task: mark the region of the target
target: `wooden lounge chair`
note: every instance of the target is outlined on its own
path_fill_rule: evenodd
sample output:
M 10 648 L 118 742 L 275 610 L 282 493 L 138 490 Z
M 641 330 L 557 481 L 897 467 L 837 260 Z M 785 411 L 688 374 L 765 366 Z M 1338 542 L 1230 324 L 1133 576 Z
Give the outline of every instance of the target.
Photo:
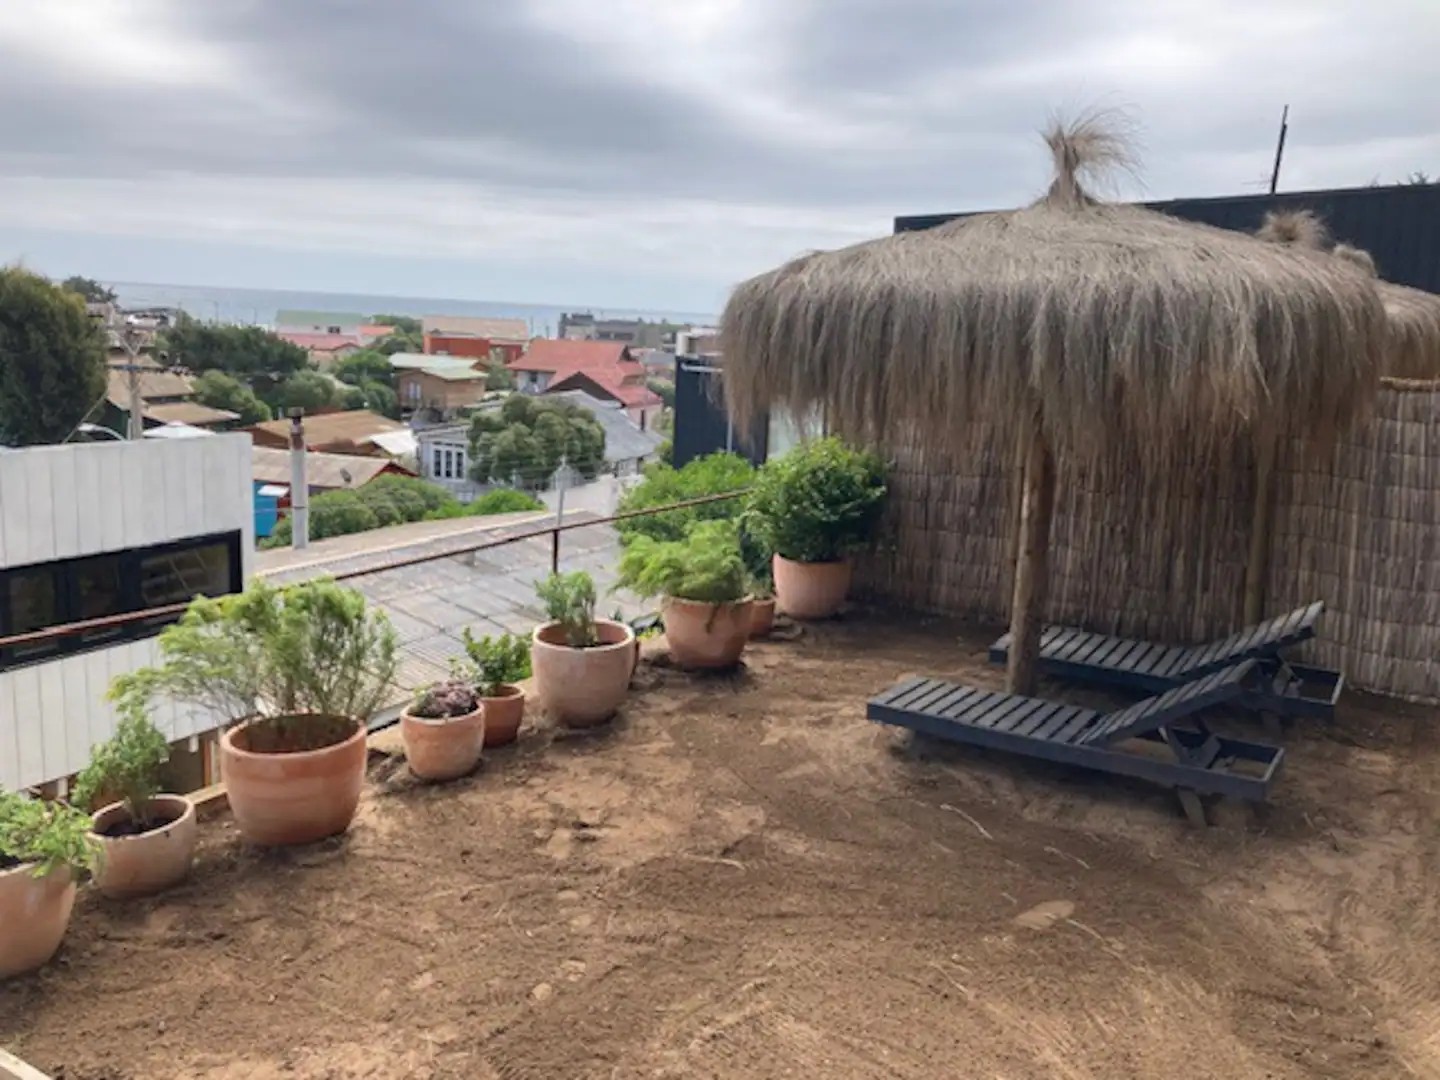
M 1040 671 L 1059 678 L 1155 693 L 1198 679 L 1249 658 L 1258 661 L 1262 677 L 1240 702 L 1246 707 L 1275 716 L 1332 718 L 1345 681 L 1341 673 L 1289 662 L 1281 653 L 1315 636 L 1315 623 L 1325 606 L 1317 602 L 1212 642 L 1195 646 L 1166 645 L 1110 636 L 1064 626 L 1046 627 L 1041 637 Z M 1001 665 L 1007 662 L 1011 638 L 1008 633 L 990 645 L 989 659 Z
M 1025 697 L 921 677 L 906 679 L 868 702 L 867 717 L 877 722 L 904 727 L 943 739 L 1104 772 L 1137 777 L 1176 788 L 1187 816 L 1198 825 L 1205 821 L 1199 795 L 1225 795 L 1252 801 L 1264 800 L 1284 758 L 1283 748 L 1223 738 L 1210 732 L 1196 714 L 1214 705 L 1237 701 L 1264 677 L 1255 661 L 1245 661 L 1108 714 L 1051 700 Z M 1162 744 L 1163 752 L 1145 752 L 1145 748 L 1121 748 L 1133 739 Z M 1193 731 L 1173 726 L 1182 719 L 1193 725 Z M 1236 770 L 1236 762 L 1251 763 L 1249 768 Z

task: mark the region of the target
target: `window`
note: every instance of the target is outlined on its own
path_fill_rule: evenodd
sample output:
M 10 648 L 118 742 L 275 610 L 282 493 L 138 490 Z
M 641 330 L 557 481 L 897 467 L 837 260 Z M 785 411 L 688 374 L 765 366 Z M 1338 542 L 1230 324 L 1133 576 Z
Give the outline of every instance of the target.
M 431 476 L 434 478 L 443 478 L 443 473 L 442 465 L 443 459 L 443 449 L 437 446 L 432 449 Z
M 27 633 L 69 623 L 79 622 L 189 601 L 196 595 L 217 596 L 241 590 L 240 533 L 235 532 L 184 541 L 0 571 L 0 637 Z M 47 658 L 86 651 L 118 641 L 149 637 L 180 617 L 178 613 L 112 626 L 102 627 L 34 643 L 0 647 L 0 670 Z

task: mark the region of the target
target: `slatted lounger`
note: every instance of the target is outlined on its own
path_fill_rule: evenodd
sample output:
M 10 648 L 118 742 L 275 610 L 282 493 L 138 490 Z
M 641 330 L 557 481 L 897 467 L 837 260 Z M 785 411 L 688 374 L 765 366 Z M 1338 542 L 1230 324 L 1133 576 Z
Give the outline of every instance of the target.
M 1261 674 L 1255 661 L 1246 661 L 1109 714 L 1056 701 L 995 692 L 929 678 L 909 678 L 869 701 L 866 714 L 873 721 L 910 728 L 939 738 L 1105 772 L 1142 778 L 1176 788 L 1188 817 L 1200 824 L 1205 821 L 1199 795 L 1225 795 L 1252 801 L 1264 800 L 1284 758 L 1282 748 L 1218 737 L 1196 715 L 1210 706 L 1238 700 Z M 1121 745 L 1136 738 L 1163 744 L 1168 755 L 1123 749 Z M 1182 730 L 1171 725 L 1185 718 L 1196 730 Z M 1236 762 L 1253 763 L 1244 771 L 1234 769 Z
M 1325 608 L 1319 601 L 1219 640 L 1196 646 L 1174 646 L 1115 637 L 1064 626 L 1046 628 L 1042 634 L 1040 668 L 1045 674 L 1081 682 L 1097 683 L 1148 692 L 1160 692 L 1208 675 L 1246 659 L 1259 660 L 1262 676 L 1240 702 L 1249 708 L 1279 716 L 1332 718 L 1344 681 L 1342 673 L 1291 663 L 1280 654 L 1315 636 L 1315 622 Z M 1008 632 L 991 645 L 988 658 L 999 665 L 1007 662 L 1011 637 Z

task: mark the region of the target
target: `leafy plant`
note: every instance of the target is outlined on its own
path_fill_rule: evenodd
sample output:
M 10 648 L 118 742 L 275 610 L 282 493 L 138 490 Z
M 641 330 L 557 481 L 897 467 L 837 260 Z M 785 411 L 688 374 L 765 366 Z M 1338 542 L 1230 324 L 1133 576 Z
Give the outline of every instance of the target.
M 617 508 L 623 513 L 659 507 L 708 495 L 743 491 L 754 481 L 755 470 L 747 460 L 735 454 L 718 453 L 692 460 L 679 470 L 661 462 L 648 466 L 642 481 L 624 495 Z M 738 517 L 744 508 L 744 499 L 737 498 L 626 519 L 615 523 L 623 543 L 628 543 L 636 536 L 647 536 L 657 540 L 680 540 L 696 522 L 711 520 L 730 520 Z
M 14 793 L 0 791 L 0 870 L 19 864 L 36 863 L 34 876 L 40 877 L 66 866 L 79 875 L 97 868 L 101 856 L 100 849 L 90 833 L 91 820 L 88 814 L 62 803 L 33 799 Z
M 712 521 L 696 524 L 682 541 L 658 541 L 644 535 L 635 537 L 621 555 L 617 587 L 628 588 L 643 597 L 665 596 L 713 604 L 733 603 L 744 598 L 747 590 L 747 571 L 741 555 L 738 531 L 731 521 Z
M 568 646 L 574 648 L 589 648 L 599 643 L 594 618 L 594 611 L 597 598 L 593 580 L 588 573 L 581 571 L 568 574 L 553 574 L 536 585 L 537 596 L 545 607 L 549 621 L 559 623 L 563 628 Z
M 420 694 L 409 710 L 412 716 L 431 719 L 453 718 L 467 715 L 477 709 L 477 698 L 475 689 L 469 682 L 458 679 L 451 679 L 431 687 Z
M 517 634 L 506 633 L 496 637 L 488 636 L 476 639 L 467 627 L 462 635 L 470 667 L 470 672 L 480 696 L 492 698 L 499 696 L 501 686 L 518 682 L 531 675 L 530 642 Z
M 884 462 L 872 452 L 852 449 L 833 437 L 802 444 L 776 460 L 767 463 L 757 476 L 749 498 L 747 522 L 758 541 L 785 558 L 803 562 L 836 561 L 869 540 L 881 512 L 886 491 Z
M 749 592 L 758 597 L 768 597 L 773 595 L 774 589 L 772 557 L 774 553 L 770 545 L 761 539 L 754 511 L 747 508 L 739 520 L 739 545 L 749 582 Z
M 258 717 L 278 721 L 269 726 L 280 739 L 304 739 L 305 730 L 316 731 L 315 739 L 332 737 L 343 728 L 369 717 L 383 702 L 396 669 L 396 636 L 383 612 L 367 610 L 363 595 L 325 578 L 282 587 L 256 582 L 240 594 L 193 600 L 179 622 L 166 628 L 159 637 L 160 664 L 118 676 L 108 694 L 125 716 L 145 711 L 161 699 L 197 706 L 233 723 Z M 321 731 L 302 714 L 319 714 L 346 720 Z
M 169 745 L 163 734 L 153 725 L 143 712 L 131 711 L 122 717 L 112 738 L 95 749 L 87 766 L 78 778 L 71 802 L 83 809 L 95 810 L 99 797 L 119 797 L 130 819 L 142 829 L 150 827 L 154 819 L 150 812 L 151 799 L 161 791 L 161 770 L 169 758 Z
M 468 505 L 466 512 L 471 515 L 489 515 L 539 510 L 544 509 L 544 504 L 530 493 L 508 488 L 498 488 L 483 494 Z

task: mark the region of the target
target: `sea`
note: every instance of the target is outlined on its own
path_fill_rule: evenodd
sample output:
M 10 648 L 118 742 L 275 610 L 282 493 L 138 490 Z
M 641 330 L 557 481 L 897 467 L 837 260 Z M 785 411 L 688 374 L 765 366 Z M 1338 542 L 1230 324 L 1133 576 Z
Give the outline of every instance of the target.
M 393 314 L 413 316 L 436 315 L 524 318 L 533 336 L 552 336 L 557 333 L 561 314 L 587 312 L 603 318 L 638 318 L 695 325 L 713 325 L 718 317 L 713 313 L 680 312 L 657 310 L 599 308 L 582 305 L 553 305 L 491 301 L 274 290 L 149 283 L 108 282 L 122 308 L 166 307 L 180 309 L 200 320 L 273 327 L 280 310 L 308 310 L 372 315 Z

